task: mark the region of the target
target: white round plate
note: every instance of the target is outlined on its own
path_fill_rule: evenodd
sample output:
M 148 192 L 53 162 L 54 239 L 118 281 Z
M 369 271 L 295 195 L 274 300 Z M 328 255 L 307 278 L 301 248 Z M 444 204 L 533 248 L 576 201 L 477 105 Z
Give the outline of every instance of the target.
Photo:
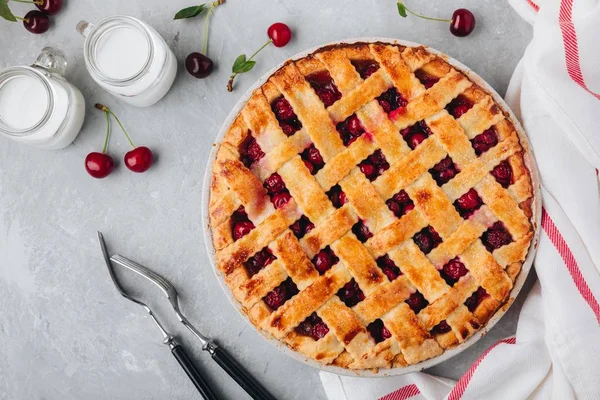
M 463 64 L 439 51 L 417 43 L 389 38 L 375 37 L 364 37 L 327 43 L 304 51 L 295 55 L 291 59 L 296 60 L 304 57 L 325 46 L 341 44 L 366 43 L 380 42 L 413 47 L 423 46 L 430 52 L 440 56 L 451 65 L 465 74 L 472 81 L 489 92 L 493 98 L 510 116 L 517 132 L 522 146 L 525 150 L 525 163 L 531 174 L 534 195 L 532 224 L 534 229 L 534 236 L 526 259 L 511 291 L 509 301 L 497 311 L 485 326 L 464 342 L 436 357 L 405 367 L 374 370 L 351 370 L 329 365 L 324 365 L 289 348 L 285 344 L 263 332 L 263 337 L 289 356 L 301 362 L 321 370 L 342 375 L 369 377 L 384 377 L 404 374 L 422 370 L 438 364 L 464 351 L 481 338 L 490 329 L 495 325 L 506 312 L 521 289 L 530 270 L 538 244 L 541 215 L 541 197 L 538 171 L 528 139 L 518 120 L 498 93 L 480 77 Z M 241 98 L 235 106 L 223 124 L 216 138 L 208 160 L 203 184 L 202 219 L 205 243 L 209 257 L 218 281 L 227 297 L 247 323 L 257 330 L 242 310 L 239 302 L 234 298 L 221 273 L 216 266 L 216 261 L 208 210 L 210 194 L 210 185 L 212 165 L 216 157 L 218 146 L 227 130 L 250 97 L 253 91 L 267 81 L 270 76 L 285 63 L 281 63 L 261 77 Z

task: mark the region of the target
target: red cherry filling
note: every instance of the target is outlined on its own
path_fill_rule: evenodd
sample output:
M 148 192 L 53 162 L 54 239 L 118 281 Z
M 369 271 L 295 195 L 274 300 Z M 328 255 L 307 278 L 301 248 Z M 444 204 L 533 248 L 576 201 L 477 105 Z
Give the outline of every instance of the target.
M 429 136 L 433 133 L 432 132 L 424 121 L 420 121 L 412 126 L 402 129 L 400 133 L 411 149 L 414 149 Z
M 327 326 L 317 314 L 314 311 L 310 316 L 296 327 L 295 330 L 298 334 L 312 337 L 316 341 L 322 338 L 329 332 L 329 328 Z
M 390 113 L 391 112 L 407 105 L 407 100 L 399 93 L 395 87 L 392 87 L 378 97 L 377 99 L 379 103 L 386 113 Z
M 484 245 L 488 251 L 492 252 L 497 249 L 512 242 L 512 237 L 501 221 L 497 221 L 482 235 L 481 240 Z
M 487 297 L 489 297 L 489 295 L 485 290 L 483 287 L 479 287 L 464 303 L 471 312 L 475 312 L 474 311 L 481 302 L 483 300 Z
M 282 192 L 271 197 L 271 201 L 276 209 L 283 207 L 291 199 L 291 195 L 287 192 Z
M 511 166 L 506 159 L 496 166 L 491 172 L 497 182 L 501 184 L 506 189 L 512 182 L 513 175 Z
M 468 273 L 468 271 L 464 265 L 457 256 L 456 257 L 443 266 L 440 272 L 442 278 L 449 284 L 447 285 L 453 286 L 460 278 Z
M 335 208 L 339 208 L 343 206 L 347 201 L 347 199 L 345 193 L 344 193 L 339 185 L 334 185 L 327 194 L 332 203 Z
M 395 216 L 399 218 L 408 212 L 414 209 L 414 204 L 405 191 L 401 189 L 401 191 L 397 193 L 391 198 L 386 201 L 389 209 L 393 212 Z
M 427 226 L 413 236 L 413 239 L 417 245 L 424 254 L 428 254 L 431 250 L 438 246 L 442 241 L 438 233 L 431 226 Z
M 477 156 L 478 156 L 495 146 L 498 142 L 498 138 L 495 130 L 493 127 L 488 129 L 471 140 L 472 147 L 473 147 Z
M 312 143 L 311 146 L 304 150 L 300 157 L 304 160 L 305 164 L 311 173 L 313 175 L 317 173 L 325 164 L 321 155 L 318 149 Z
M 473 103 L 465 97 L 460 95 L 453 100 L 446 106 L 446 110 L 452 115 L 456 118 L 460 118 L 464 114 L 471 108 L 473 107 Z
M 440 80 L 436 77 L 429 74 L 422 70 L 417 70 L 416 72 L 415 70 L 415 75 L 419 80 L 425 87 L 427 89 L 431 88 L 431 87 Z
M 367 326 L 367 329 L 375 341 L 377 343 L 381 342 L 391 337 L 391 333 L 389 331 L 384 325 L 382 319 L 377 319 Z
M 451 331 L 451 328 L 447 323 L 445 319 L 438 324 L 432 328 L 431 332 L 434 334 L 441 334 L 446 333 Z
M 407 299 L 405 301 L 409 306 L 416 314 L 418 313 L 429 304 L 428 302 L 420 292 L 417 291 L 414 293 Z
M 359 241 L 363 242 L 363 243 L 373 236 L 368 227 L 365 225 L 363 220 L 359 220 L 352 228 L 352 232 L 355 234 Z
M 305 78 L 313 88 L 318 97 L 319 97 L 326 107 L 330 106 L 342 97 L 342 96 L 330 75 L 328 71 L 321 71 L 309 75 Z
M 465 219 L 472 215 L 474 211 L 480 208 L 483 203 L 476 190 L 472 188 L 453 203 L 455 207 L 461 216 Z
M 335 126 L 340 135 L 345 146 L 348 146 L 352 143 L 365 132 L 365 131 L 360 121 L 357 116 L 353 114 L 344 121 L 340 122 Z
M 242 162 L 246 167 L 250 167 L 254 162 L 260 160 L 265 154 L 262 150 L 260 146 L 252 135 L 248 135 L 248 137 L 244 140 L 240 146 L 239 150 L 240 154 L 240 158 Z
M 442 160 L 438 163 L 431 169 L 429 171 L 432 176 L 439 186 L 441 186 L 446 183 L 456 175 L 459 171 L 457 167 L 453 162 L 449 155 Z
M 276 258 L 269 249 L 265 247 L 260 251 L 246 261 L 244 265 L 249 275 L 252 276 L 274 261 Z
M 278 173 L 274 173 L 264 181 L 264 186 L 270 195 L 278 194 L 287 190 L 282 178 Z
M 401 271 L 389 257 L 387 254 L 380 257 L 376 260 L 377 264 L 382 270 L 382 271 L 387 277 L 391 281 L 395 280 L 398 276 L 403 275 Z
M 266 295 L 263 300 L 273 311 L 276 310 L 284 304 L 288 300 L 299 292 L 298 288 L 289 276 L 288 278 Z
M 255 227 L 253 223 L 249 220 L 243 206 L 240 206 L 232 215 L 232 236 L 235 242 L 236 241 L 250 232 Z
M 371 181 L 375 180 L 379 176 L 386 170 L 389 169 L 390 166 L 385 157 L 380 149 L 378 149 L 358 165 L 362 173 Z
M 291 225 L 290 228 L 296 237 L 299 239 L 308 233 L 314 228 L 314 224 L 304 215 Z
M 314 257 L 312 261 L 319 274 L 323 274 L 339 261 L 337 257 L 330 248 L 328 245 L 327 247 L 322 250 Z
M 351 62 L 362 79 L 366 79 L 375 72 L 379 69 L 378 63 L 372 60 L 352 60 Z
M 337 294 L 340 299 L 345 303 L 347 307 L 352 307 L 360 302 L 366 298 L 356 281 L 353 279 L 347 283 L 339 290 Z
M 302 128 L 302 125 L 290 104 L 283 96 L 280 96 L 271 103 L 271 107 L 283 131 L 287 136 L 291 136 L 298 130 Z

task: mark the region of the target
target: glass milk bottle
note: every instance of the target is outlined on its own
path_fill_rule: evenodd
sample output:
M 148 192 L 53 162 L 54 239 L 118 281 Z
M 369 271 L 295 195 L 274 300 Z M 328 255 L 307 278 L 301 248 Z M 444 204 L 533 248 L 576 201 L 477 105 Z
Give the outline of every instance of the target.
M 125 16 L 115 16 L 104 19 L 95 25 L 82 20 L 77 26 L 77 30 L 85 37 L 84 52 L 85 63 L 88 71 L 94 80 L 102 87 L 116 97 L 134 106 L 141 107 L 149 106 L 157 102 L 168 92 L 174 81 L 177 70 L 177 64 L 175 56 L 164 40 L 153 28 L 136 18 Z
M 9 67 L 0 71 L 0 134 L 15 141 L 46 149 L 58 149 L 63 148 L 70 144 L 78 134 L 84 121 L 85 109 L 85 103 L 81 92 L 65 79 L 66 61 L 64 53 L 51 47 L 46 47 L 42 51 L 33 65 Z

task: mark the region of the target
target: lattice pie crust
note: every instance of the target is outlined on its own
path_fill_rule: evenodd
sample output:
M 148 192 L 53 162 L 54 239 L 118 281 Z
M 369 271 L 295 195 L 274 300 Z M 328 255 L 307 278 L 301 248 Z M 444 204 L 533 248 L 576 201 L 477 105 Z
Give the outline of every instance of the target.
M 410 365 L 434 357 L 463 341 L 483 327 L 500 306 L 506 303 L 533 236 L 531 220 L 532 189 L 530 174 L 524 163 L 525 151 L 509 117 L 485 90 L 470 81 L 467 76 L 424 48 L 377 43 L 325 47 L 300 60 L 289 61 L 254 92 L 224 136 L 213 165 L 209 211 L 218 269 L 251 321 L 267 335 L 275 337 L 293 349 L 320 362 L 352 369 L 386 368 Z

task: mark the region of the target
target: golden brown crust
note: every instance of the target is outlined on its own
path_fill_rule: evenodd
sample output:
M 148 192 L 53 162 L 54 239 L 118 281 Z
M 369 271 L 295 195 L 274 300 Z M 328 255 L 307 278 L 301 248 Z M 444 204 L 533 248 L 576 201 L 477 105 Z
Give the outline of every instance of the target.
M 482 326 L 507 302 L 533 238 L 532 216 L 533 193 L 531 177 L 524 160 L 526 152 L 509 117 L 490 94 L 438 56 L 422 48 L 381 43 L 326 46 L 301 59 L 287 62 L 253 93 L 224 136 L 212 168 L 209 212 L 218 268 L 252 323 L 291 348 L 322 363 L 353 369 L 400 367 L 421 362 L 465 341 Z M 342 97 L 326 108 L 305 77 L 327 70 Z M 271 103 L 283 95 L 301 122 L 301 128 L 288 138 L 271 108 Z M 275 172 L 281 176 L 292 199 L 276 210 L 262 183 Z M 491 252 L 483 245 L 482 235 L 499 220 L 513 238 L 512 242 Z M 391 166 L 371 182 L 356 166 L 378 149 Z M 345 147 L 335 125 L 355 114 L 367 133 Z M 300 292 L 272 311 L 264 300 L 266 295 L 290 278 Z M 398 131 L 424 120 L 432 134 L 412 151 Z M 454 178 L 440 187 L 427 171 L 449 155 L 459 171 Z M 467 218 L 461 217 L 453 203 L 474 187 L 484 204 Z M 443 242 L 425 255 L 411 238 L 429 225 L 438 233 Z M 376 98 L 393 86 L 408 103 L 388 116 Z M 414 203 L 414 208 L 397 219 L 385 202 L 403 189 Z M 233 214 L 242 206 L 255 228 L 235 242 L 232 232 Z M 310 259 L 328 245 L 340 260 L 321 276 Z M 299 333 L 297 327 L 313 314 L 329 327 L 317 340 Z M 247 168 L 241 160 L 240 149 L 251 136 L 266 155 Z M 326 165 L 314 175 L 310 173 L 299 154 L 312 145 L 318 149 Z M 439 272 L 448 262 L 458 256 L 468 272 L 454 283 L 448 283 Z M 470 141 L 488 129 L 495 130 L 499 143 L 477 156 Z M 275 259 L 251 277 L 243 264 L 266 247 Z M 349 307 L 335 294 L 353 279 L 366 298 Z M 512 167 L 512 182 L 506 189 L 489 172 L 505 160 Z M 456 119 L 445 110 L 446 105 L 460 96 L 474 105 Z M 391 282 L 375 260 L 387 254 L 402 274 Z M 299 240 L 288 227 L 304 215 L 316 226 Z M 326 193 L 339 184 L 348 202 L 336 210 Z M 377 342 L 366 327 L 379 319 L 391 337 Z M 378 63 L 379 69 L 363 80 L 353 64 L 364 61 Z M 416 314 L 406 301 L 418 291 L 428 303 Z M 362 243 L 351 229 L 360 220 L 373 236 Z M 417 73 L 440 79 L 427 89 L 417 77 Z M 488 294 L 472 303 L 482 288 Z

